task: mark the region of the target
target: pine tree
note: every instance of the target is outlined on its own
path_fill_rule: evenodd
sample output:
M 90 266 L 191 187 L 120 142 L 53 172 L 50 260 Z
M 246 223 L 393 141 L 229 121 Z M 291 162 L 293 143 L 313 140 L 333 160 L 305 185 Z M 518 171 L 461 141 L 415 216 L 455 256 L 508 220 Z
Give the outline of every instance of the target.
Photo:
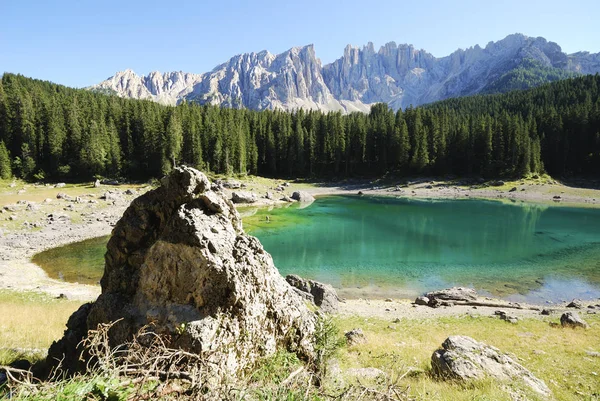
M 12 175 L 10 156 L 5 145 L 3 141 L 0 141 L 0 179 L 11 179 Z

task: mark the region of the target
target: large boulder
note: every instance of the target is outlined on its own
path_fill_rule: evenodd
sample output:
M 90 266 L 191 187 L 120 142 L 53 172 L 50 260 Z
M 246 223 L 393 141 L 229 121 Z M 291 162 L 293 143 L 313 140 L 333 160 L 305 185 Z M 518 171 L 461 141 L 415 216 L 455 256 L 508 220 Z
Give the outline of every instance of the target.
M 258 198 L 255 193 L 244 191 L 237 191 L 232 193 L 232 199 L 233 203 L 239 204 L 250 203 L 255 203 L 258 199 Z
M 220 192 L 212 191 L 210 182 L 204 174 L 192 168 L 180 167 L 163 179 L 160 187 L 135 199 L 114 228 L 105 257 L 105 270 L 101 281 L 102 293 L 92 305 L 77 311 L 77 323 L 70 324 L 63 339 L 53 344 L 47 360 L 52 363 L 66 355 L 68 359 L 73 353 L 73 347 L 88 329 L 94 329 L 101 323 L 115 322 L 109 333 L 110 344 L 117 345 L 126 342 L 144 326 L 149 325 L 158 334 L 169 334 L 174 342 L 170 345 L 207 356 L 210 365 L 222 375 L 233 375 L 250 368 L 258 359 L 273 354 L 279 346 L 295 352 L 302 358 L 314 358 L 315 315 L 280 274 L 258 240 L 244 233 L 239 215 L 231 202 Z
M 291 198 L 299 202 L 314 202 L 315 198 L 309 193 L 304 191 L 296 191 L 292 194 Z
M 506 381 L 520 381 L 531 388 L 536 392 L 546 397 L 550 395 L 550 390 L 544 382 L 536 377 L 532 373 L 496 348 L 475 340 L 469 336 L 449 336 L 442 344 L 442 348 L 434 352 L 431 359 L 433 373 L 443 378 L 463 380 L 476 379 L 482 379 L 487 376 Z
M 296 275 L 291 274 L 286 276 L 286 281 L 300 293 L 305 299 L 310 300 L 324 312 L 327 313 L 333 313 L 337 312 L 339 305 L 339 299 L 335 290 L 331 285 L 312 280 L 306 279 Z

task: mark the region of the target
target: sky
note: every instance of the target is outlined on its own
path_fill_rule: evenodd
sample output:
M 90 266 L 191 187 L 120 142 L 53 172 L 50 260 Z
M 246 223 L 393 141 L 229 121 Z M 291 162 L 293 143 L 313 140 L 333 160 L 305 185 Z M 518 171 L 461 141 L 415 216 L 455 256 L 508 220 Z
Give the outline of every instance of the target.
M 441 58 L 454 51 L 499 40 L 513 33 L 544 37 L 559 44 L 566 53 L 581 51 L 600 52 L 600 0 L 447 0 L 381 0 L 343 1 L 321 0 L 254 0 L 250 1 L 206 0 L 151 1 L 77 0 L 0 0 L 0 72 L 11 72 L 75 87 L 85 87 L 102 81 L 115 73 L 129 68 L 144 75 L 152 71 L 180 71 L 198 73 L 207 72 L 237 54 L 267 50 L 276 54 L 295 46 L 314 44 L 317 55 L 325 65 L 341 56 L 346 45 L 361 46 L 372 41 L 376 48 L 388 42 L 407 43 Z

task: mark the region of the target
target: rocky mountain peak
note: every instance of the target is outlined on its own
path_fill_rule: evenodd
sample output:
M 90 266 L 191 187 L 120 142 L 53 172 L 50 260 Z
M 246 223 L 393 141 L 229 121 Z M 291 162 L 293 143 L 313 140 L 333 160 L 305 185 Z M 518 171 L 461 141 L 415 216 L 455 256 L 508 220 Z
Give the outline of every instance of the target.
M 317 56 L 313 45 L 294 47 L 276 56 L 266 51 L 237 55 L 205 74 L 165 73 L 153 72 L 142 78 L 130 70 L 123 71 L 90 89 L 111 90 L 124 97 L 149 99 L 168 104 L 175 104 L 183 100 L 233 107 L 245 107 L 253 109 L 315 109 L 327 111 L 338 110 L 345 112 L 368 111 L 373 103 L 386 102 L 396 109 L 435 101 L 457 96 L 476 94 L 488 87 L 505 74 L 520 66 L 526 60 L 532 60 L 543 67 L 584 74 L 600 72 L 600 55 L 581 52 L 570 55 L 565 54 L 558 44 L 541 37 L 531 37 L 518 33 L 482 47 L 478 45 L 465 49 L 460 49 L 445 57 L 437 58 L 426 51 L 407 44 L 386 43 L 376 51 L 372 41 L 361 47 L 346 45 L 342 57 L 327 65 L 322 65 Z

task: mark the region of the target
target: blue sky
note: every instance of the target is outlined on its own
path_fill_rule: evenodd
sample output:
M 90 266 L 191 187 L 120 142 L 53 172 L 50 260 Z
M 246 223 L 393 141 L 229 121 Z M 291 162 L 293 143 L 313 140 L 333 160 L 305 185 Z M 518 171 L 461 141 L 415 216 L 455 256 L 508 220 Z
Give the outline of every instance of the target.
M 439 1 L 429 0 L 339 1 L 319 0 L 190 1 L 36 0 L 0 0 L 0 71 L 13 72 L 66 85 L 80 87 L 91 85 L 129 67 L 141 75 L 153 71 L 182 71 L 200 73 L 208 71 L 236 54 L 266 49 L 276 54 L 292 47 L 313 43 L 318 57 L 326 64 L 340 57 L 346 44 L 361 46 L 371 41 L 377 48 L 387 42 L 410 43 L 439 57 L 447 55 L 458 48 L 466 48 L 478 44 L 482 46 L 516 32 L 532 36 L 542 36 L 561 45 L 564 51 L 571 53 L 582 50 L 600 53 L 600 0 L 567 1 L 543 0 L 467 0 Z

